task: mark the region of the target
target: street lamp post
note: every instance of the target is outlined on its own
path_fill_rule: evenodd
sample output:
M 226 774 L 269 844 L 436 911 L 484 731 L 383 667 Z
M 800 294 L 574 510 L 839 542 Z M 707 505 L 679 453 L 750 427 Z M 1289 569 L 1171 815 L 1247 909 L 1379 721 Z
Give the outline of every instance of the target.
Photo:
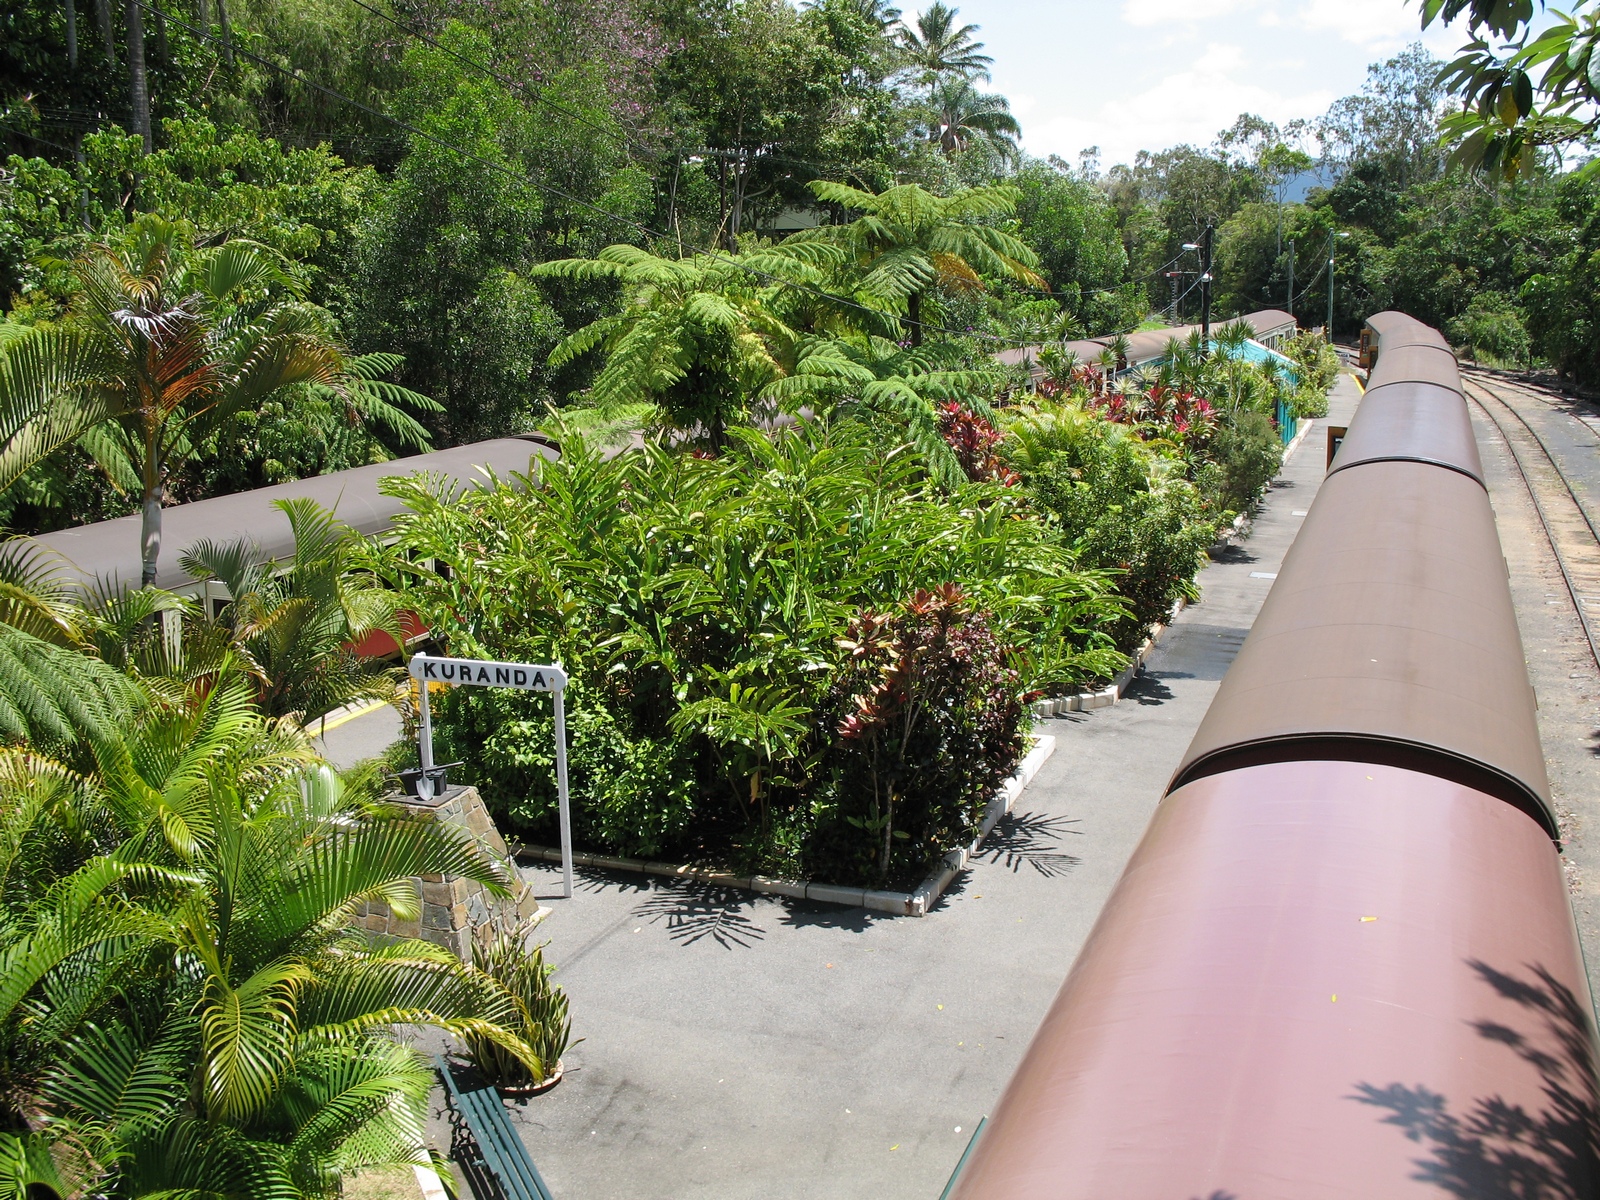
M 1201 249 L 1200 243 L 1183 243 L 1181 249 L 1186 252 L 1193 252 Z M 1181 320 L 1181 313 L 1174 314 Z M 1194 272 L 1183 272 L 1183 274 L 1191 274 Z M 1187 288 L 1184 293 L 1187 294 Z
M 1202 240 L 1203 253 L 1202 272 L 1200 280 L 1202 289 L 1202 334 L 1203 344 L 1209 346 L 1209 340 L 1211 305 L 1212 261 L 1214 225 L 1208 222 Z

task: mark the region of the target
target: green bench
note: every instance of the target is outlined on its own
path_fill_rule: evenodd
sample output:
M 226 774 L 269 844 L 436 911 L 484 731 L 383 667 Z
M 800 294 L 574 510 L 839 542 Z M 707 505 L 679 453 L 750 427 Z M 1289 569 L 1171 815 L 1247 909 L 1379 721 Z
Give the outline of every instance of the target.
M 449 1064 L 441 1057 L 435 1060 L 446 1089 L 450 1107 L 470 1137 L 476 1160 L 460 1162 L 477 1200 L 554 1200 L 509 1118 L 499 1092 L 491 1086 L 463 1092 L 458 1088 Z M 462 1158 L 472 1159 L 471 1152 Z

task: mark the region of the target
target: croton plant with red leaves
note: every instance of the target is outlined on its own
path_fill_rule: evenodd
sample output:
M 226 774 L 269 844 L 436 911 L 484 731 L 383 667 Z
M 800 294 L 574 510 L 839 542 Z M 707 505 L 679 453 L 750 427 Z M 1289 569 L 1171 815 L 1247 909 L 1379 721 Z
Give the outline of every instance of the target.
M 1013 770 L 1022 752 L 1025 700 L 989 614 L 973 606 L 958 584 L 948 583 L 934 590 L 920 590 L 894 612 L 859 612 L 838 645 L 847 655 L 824 710 L 833 712 L 838 739 L 830 753 L 830 767 L 842 784 L 841 794 L 860 798 L 858 811 L 843 813 L 845 823 L 870 835 L 876 862 L 862 865 L 882 884 L 920 872 L 939 847 L 966 841 L 985 801 Z
M 941 405 L 939 409 L 939 427 L 941 435 L 954 452 L 968 479 L 974 482 L 998 482 L 1008 487 L 1018 483 L 1018 476 L 999 458 L 998 447 L 1006 435 L 991 422 L 954 401 Z

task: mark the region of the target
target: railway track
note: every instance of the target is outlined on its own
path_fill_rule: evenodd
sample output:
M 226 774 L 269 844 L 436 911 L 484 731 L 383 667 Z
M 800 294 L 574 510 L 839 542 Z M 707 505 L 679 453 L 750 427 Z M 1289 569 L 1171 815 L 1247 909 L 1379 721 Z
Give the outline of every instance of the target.
M 1600 528 L 1544 439 L 1514 404 L 1499 393 L 1503 391 L 1543 400 L 1538 392 L 1499 380 L 1487 381 L 1482 374 L 1463 367 L 1462 382 L 1466 396 L 1500 433 L 1529 495 L 1585 635 L 1594 663 L 1600 669 Z

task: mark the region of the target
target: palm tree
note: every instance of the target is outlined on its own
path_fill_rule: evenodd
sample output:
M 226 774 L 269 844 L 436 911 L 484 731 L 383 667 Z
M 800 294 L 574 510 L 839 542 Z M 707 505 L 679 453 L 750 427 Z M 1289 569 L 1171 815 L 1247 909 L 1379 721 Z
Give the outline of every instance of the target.
M 319 718 L 358 699 L 392 699 L 395 681 L 379 661 L 357 654 L 355 647 L 370 634 L 383 631 L 401 645 L 401 594 L 382 587 L 371 573 L 356 569 L 362 543 L 359 536 L 309 499 L 299 498 L 275 504 L 287 515 L 296 542 L 293 556 L 286 565 L 263 563 L 257 547 L 245 541 L 221 545 L 205 539 L 192 545 L 180 563 L 196 579 L 217 579 L 232 597 L 217 619 L 244 656 L 257 682 L 256 703 L 263 714 L 270 717 L 293 716 L 307 728 Z
M 1020 153 L 1016 140 L 1021 134 L 1020 126 L 1010 111 L 1008 101 L 1001 95 L 980 93 L 966 78 L 957 78 L 944 81 L 935 87 L 931 98 L 936 120 L 929 136 L 947 156 L 967 150 L 975 141 L 988 144 L 1004 162 L 1014 161 Z
M 840 246 L 849 254 L 856 274 L 856 298 L 865 305 L 903 314 L 912 348 L 923 344 L 922 301 L 928 290 L 936 286 L 959 290 L 983 290 L 983 275 L 1007 277 L 1041 289 L 1049 287 L 1035 269 L 1039 261 L 1035 252 L 1012 233 L 985 221 L 1013 215 L 1021 193 L 1003 184 L 965 189 L 943 198 L 915 184 L 900 185 L 877 194 L 829 181 L 813 181 L 810 186 L 819 200 L 864 214 L 853 222 L 801 231 L 784 241 L 783 247 L 816 243 Z
M 348 361 L 336 343 L 328 314 L 304 301 L 304 286 L 276 251 L 237 239 L 213 248 L 196 248 L 186 227 L 147 213 L 134 222 L 121 246 L 93 245 L 74 265 L 80 291 L 64 321 L 7 341 L 0 353 L 0 488 L 9 487 L 24 471 L 76 441 L 89 451 L 118 486 L 142 499 L 141 584 L 149 587 L 156 577 L 166 481 L 174 467 L 196 455 L 230 418 L 297 384 L 330 389 L 346 399 L 357 415 L 386 424 L 401 440 L 425 447 L 426 433 L 389 401 L 437 408 L 425 398 L 374 382 L 372 360 Z
M 980 53 L 985 45 L 972 39 L 979 26 L 968 24 L 956 27 L 957 8 L 948 7 L 940 0 L 936 1 L 918 16 L 915 29 L 905 28 L 901 30 L 900 45 L 911 67 L 918 72 L 923 82 L 930 85 L 945 76 L 953 74 L 969 78 L 988 79 L 993 57 Z
M 383 943 L 351 927 L 358 904 L 380 898 L 401 916 L 420 910 L 413 876 L 430 873 L 462 875 L 503 893 L 510 876 L 471 840 L 437 824 L 405 819 L 346 795 L 296 726 L 258 717 L 246 682 L 236 677 L 129 716 L 117 743 L 96 749 L 91 768 L 80 773 L 17 750 L 0 751 L 0 961 L 6 966 L 0 1000 L 0 1188 L 53 1162 L 65 1194 L 335 1196 L 348 1173 L 378 1166 L 430 1163 L 425 1134 L 432 1077 L 425 1060 L 395 1038 L 395 1026 L 421 1025 L 496 1043 L 542 1075 L 537 1053 L 507 1027 L 516 1007 L 504 986 L 431 944 L 405 939 Z
M 891 0 L 852 0 L 851 6 L 864 21 L 880 30 L 887 30 L 901 20 L 902 14 L 901 10 L 893 5 Z
M 620 415 L 629 409 L 648 408 L 652 424 L 701 435 L 720 447 L 726 427 L 745 413 L 760 391 L 783 374 L 798 335 L 774 311 L 773 302 L 787 284 L 815 287 L 824 280 L 817 264 L 841 258 L 833 247 L 797 243 L 743 256 L 714 252 L 683 259 L 667 259 L 631 245 L 608 246 L 596 259 L 549 261 L 531 273 L 575 280 L 612 279 L 624 286 L 623 311 L 601 319 L 572 334 L 552 351 L 551 364 L 562 365 L 598 347 L 609 356 L 591 388 L 591 400 L 602 413 Z

